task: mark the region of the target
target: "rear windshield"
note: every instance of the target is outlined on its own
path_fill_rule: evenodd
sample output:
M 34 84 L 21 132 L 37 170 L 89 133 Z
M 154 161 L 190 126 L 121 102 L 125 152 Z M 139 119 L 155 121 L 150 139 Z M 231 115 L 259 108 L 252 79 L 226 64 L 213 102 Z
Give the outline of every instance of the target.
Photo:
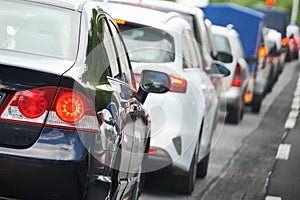
M 0 0 L 0 50 L 6 50 L 52 57 L 71 60 L 75 59 L 77 47 L 76 47 L 78 42 L 79 22 L 78 16 L 72 11 L 51 6 L 46 6 L 41 4 L 24 1 L 4 0 Z
M 231 54 L 231 50 L 229 41 L 227 37 L 222 36 L 214 34 L 213 37 L 215 45 L 216 48 L 218 52 L 226 52 Z
M 132 62 L 136 62 L 155 63 L 159 63 L 174 62 L 175 58 L 175 51 L 173 37 L 165 31 L 151 27 L 144 26 L 135 24 L 126 23 L 125 25 L 119 25 L 121 33 L 123 37 L 128 50 L 129 56 Z

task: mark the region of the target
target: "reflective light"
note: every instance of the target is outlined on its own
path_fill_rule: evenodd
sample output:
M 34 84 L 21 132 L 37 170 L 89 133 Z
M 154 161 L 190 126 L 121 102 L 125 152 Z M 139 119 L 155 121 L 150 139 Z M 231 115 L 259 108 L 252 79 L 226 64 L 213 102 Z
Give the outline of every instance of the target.
M 124 20 L 118 19 L 114 19 L 114 22 L 119 25 L 125 25 L 126 23 L 126 21 Z
M 267 54 L 267 48 L 265 46 L 261 46 L 263 47 L 260 47 L 258 53 L 258 57 L 261 58 L 265 57 Z
M 246 93 L 244 96 L 244 101 L 247 103 L 251 101 L 252 99 L 252 94 L 250 93 Z

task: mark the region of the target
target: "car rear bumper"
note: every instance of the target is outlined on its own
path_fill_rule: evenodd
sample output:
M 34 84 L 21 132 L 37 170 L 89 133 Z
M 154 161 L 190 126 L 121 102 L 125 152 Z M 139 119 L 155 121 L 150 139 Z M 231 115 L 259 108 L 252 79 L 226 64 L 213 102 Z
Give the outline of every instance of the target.
M 90 167 L 88 164 L 89 154 L 84 143 L 83 133 L 72 131 L 49 128 L 44 128 L 38 140 L 30 147 L 26 149 L 17 149 L 0 147 L 0 198 L 25 199 L 41 199 L 45 200 L 50 199 L 70 199 L 75 200 L 83 199 L 87 195 L 89 179 L 88 178 Z M 103 193 L 107 193 L 107 189 Z
M 1 187 L 0 197 L 19 199 L 75 199 L 83 199 L 85 192 L 87 170 L 86 161 L 85 159 L 75 162 L 50 161 L 9 156 L 1 155 L 0 158 L 0 189 Z
M 226 92 L 221 94 L 220 99 L 220 108 L 223 110 L 230 110 L 236 108 L 239 104 L 239 100 L 241 97 L 239 96 L 243 95 L 241 93 L 241 89 L 239 88 L 232 87 Z

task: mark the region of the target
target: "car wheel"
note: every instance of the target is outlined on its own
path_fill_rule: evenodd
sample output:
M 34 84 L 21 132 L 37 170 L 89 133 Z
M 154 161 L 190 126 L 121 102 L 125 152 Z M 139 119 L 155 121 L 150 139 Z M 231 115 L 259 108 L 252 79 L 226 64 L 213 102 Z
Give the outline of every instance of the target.
M 199 150 L 199 144 L 197 144 L 192 161 L 190 168 L 186 175 L 180 175 L 172 177 L 176 180 L 173 181 L 173 190 L 177 192 L 183 193 L 188 195 L 192 193 L 194 189 L 197 175 L 197 161 Z
M 226 117 L 226 122 L 233 124 L 238 124 L 241 118 L 241 107 L 238 107 L 232 110 L 229 110 Z
M 197 165 L 197 177 L 201 178 L 205 178 L 206 174 L 207 176 L 208 166 L 210 154 L 208 153 Z
M 253 99 L 252 108 L 252 112 L 255 113 L 259 113 L 260 111 L 263 98 L 263 96 L 261 95 L 254 95 Z

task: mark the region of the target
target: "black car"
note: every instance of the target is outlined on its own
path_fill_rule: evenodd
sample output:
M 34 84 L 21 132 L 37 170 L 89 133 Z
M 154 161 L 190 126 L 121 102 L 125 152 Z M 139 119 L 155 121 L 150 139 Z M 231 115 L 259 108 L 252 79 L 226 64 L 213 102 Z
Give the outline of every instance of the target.
M 98 198 L 123 199 L 136 199 L 139 192 L 139 182 L 143 167 L 142 163 L 147 155 L 150 139 L 150 121 L 149 116 L 142 106 L 149 92 L 162 93 L 167 92 L 170 82 L 168 76 L 159 72 L 143 71 L 140 87 L 136 90 L 131 67 L 122 38 L 120 37 L 118 28 L 110 16 L 101 9 L 101 4 L 95 1 L 77 0 L 70 1 L 66 0 L 57 1 L 43 0 L 0 0 L 0 198 L 19 199 L 60 199 L 69 200 Z

